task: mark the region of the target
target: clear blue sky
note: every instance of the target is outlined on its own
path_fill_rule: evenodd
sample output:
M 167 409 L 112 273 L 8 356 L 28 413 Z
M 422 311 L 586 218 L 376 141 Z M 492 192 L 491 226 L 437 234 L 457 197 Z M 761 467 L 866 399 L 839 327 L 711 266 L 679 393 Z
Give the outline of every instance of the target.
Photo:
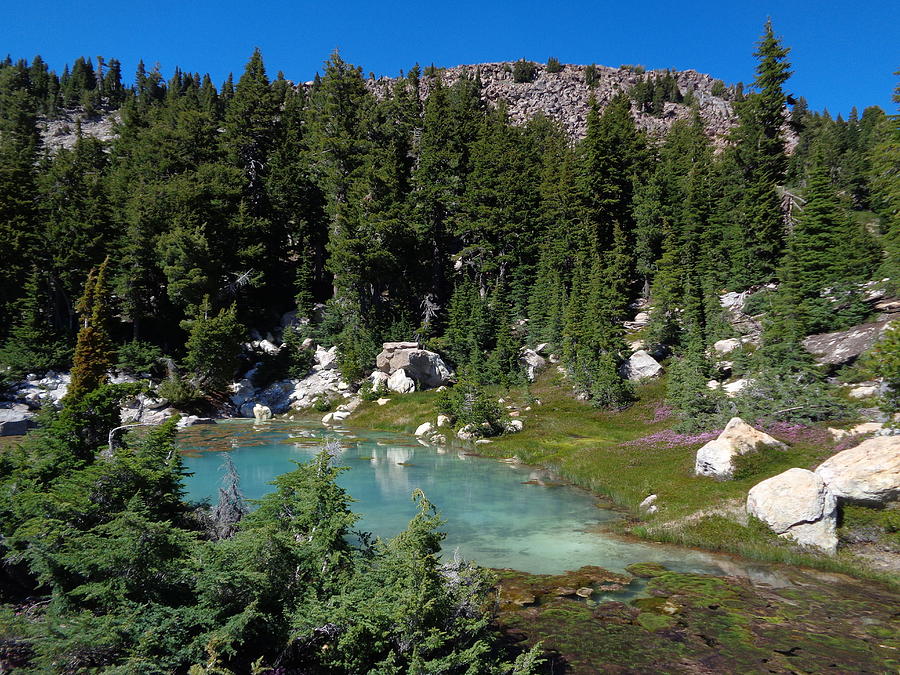
M 226 0 L 126 0 L 104 3 L 46 0 L 42 2 L 6 2 L 0 21 L 0 51 L 29 59 L 39 52 L 56 70 L 80 55 L 118 57 L 130 82 L 138 58 L 159 65 L 167 78 L 176 65 L 187 71 L 209 72 L 219 84 L 231 70 L 238 76 L 255 45 L 262 49 L 270 75 L 282 70 L 292 81 L 310 80 L 333 49 L 340 48 L 343 58 L 379 75 L 392 75 L 417 63 L 443 66 L 524 58 L 540 61 L 554 55 L 565 63 L 642 64 L 650 68 L 692 68 L 732 82 L 753 80 L 753 49 L 766 17 L 771 15 L 777 32 L 792 49 L 790 59 L 795 74 L 788 86 L 793 93 L 805 96 L 813 109 L 846 114 L 852 106 L 880 105 L 892 114 L 897 109 L 890 99 L 900 67 L 900 2 L 893 0 L 858 2 L 819 0 L 621 1 L 606 1 L 431 2 L 386 1 Z

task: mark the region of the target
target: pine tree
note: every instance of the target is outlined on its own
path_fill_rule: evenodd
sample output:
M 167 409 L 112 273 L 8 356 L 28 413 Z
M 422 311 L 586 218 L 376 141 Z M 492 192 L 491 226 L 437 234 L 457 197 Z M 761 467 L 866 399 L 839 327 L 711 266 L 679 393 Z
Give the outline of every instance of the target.
M 791 75 L 786 59 L 789 49 L 782 46 L 768 19 L 755 55 L 759 61 L 756 69 L 757 77 L 754 84 L 759 89 L 738 106 L 739 125 L 735 132 L 736 145 L 735 152 L 744 183 L 743 196 L 734 227 L 739 231 L 741 243 L 732 272 L 735 279 L 744 286 L 771 280 L 774 276 L 785 233 L 780 198 L 775 188 L 784 183 L 787 165 L 782 128 L 786 122 L 785 108 L 788 98 L 782 87 Z M 734 210 L 734 203 L 725 207 Z
M 65 398 L 68 405 L 75 404 L 97 389 L 107 381 L 108 373 L 115 362 L 115 352 L 109 334 L 111 318 L 111 296 L 107 283 L 107 270 L 109 261 L 108 257 L 98 268 L 91 270 L 84 287 L 84 292 L 75 308 L 79 316 L 80 325 L 73 360 L 70 384 Z

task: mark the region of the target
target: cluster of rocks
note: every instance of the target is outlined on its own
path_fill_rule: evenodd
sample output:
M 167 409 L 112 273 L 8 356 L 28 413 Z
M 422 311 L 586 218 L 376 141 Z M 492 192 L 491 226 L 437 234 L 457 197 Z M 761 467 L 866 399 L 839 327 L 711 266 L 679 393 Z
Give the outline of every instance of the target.
M 839 504 L 844 503 L 859 503 L 871 506 L 883 506 L 900 498 L 900 435 L 869 438 L 855 447 L 839 452 L 821 464 L 813 471 L 800 468 L 793 468 L 759 483 L 750 490 L 747 500 L 747 512 L 768 525 L 777 534 L 833 554 L 838 544 L 836 533 Z
M 837 453 L 812 471 L 801 468 L 794 468 L 760 482 L 749 491 L 746 503 L 746 512 L 759 519 L 777 534 L 833 554 L 837 547 L 836 527 L 839 505 L 843 502 L 883 505 L 900 497 L 900 435 L 883 435 L 865 440 L 857 446 Z M 695 474 L 726 480 L 733 477 L 736 457 L 767 447 L 785 450 L 786 445 L 735 416 L 718 437 L 696 451 Z M 859 426 L 843 433 L 848 436 L 874 432 L 885 432 L 881 424 Z M 650 514 L 654 499 L 640 506 Z M 840 430 L 830 430 L 836 438 Z
M 71 377 L 66 373 L 57 373 L 50 370 L 43 378 L 30 373 L 24 381 L 13 384 L 5 393 L 7 400 L 0 402 L 0 436 L 21 435 L 35 426 L 34 418 L 38 410 L 47 405 L 59 407 L 61 399 L 66 395 Z
M 417 389 L 428 389 L 444 386 L 450 382 L 453 374 L 438 354 L 424 349 L 416 342 L 386 342 L 376 359 L 376 369 L 370 377 L 374 391 L 384 390 L 401 394 L 409 393 Z
M 511 121 L 517 124 L 523 124 L 537 115 L 543 115 L 560 123 L 573 139 L 582 139 L 586 132 L 589 101 L 593 95 L 601 107 L 605 107 L 615 96 L 625 93 L 640 82 L 663 75 L 665 71 L 641 72 L 633 68 L 596 66 L 597 83 L 590 87 L 585 81 L 586 65 L 566 65 L 557 73 L 548 72 L 545 64 L 537 64 L 533 81 L 520 83 L 514 81 L 512 71 L 514 63 L 501 62 L 458 66 L 439 70 L 434 77 L 424 76 L 420 82 L 420 94 L 423 100 L 439 81 L 448 87 L 462 78 L 480 78 L 482 99 L 490 105 L 506 104 Z M 716 79 L 692 70 L 675 72 L 679 89 L 684 94 L 692 91 L 708 135 L 721 143 L 729 130 L 736 125 L 736 117 L 730 101 L 712 94 Z M 632 114 L 638 127 L 656 137 L 664 136 L 676 120 L 690 118 L 690 106 L 668 102 L 660 115 L 654 116 L 632 108 Z M 368 86 L 378 97 L 387 97 L 393 90 L 397 78 L 384 77 L 368 81 Z
M 314 363 L 308 375 L 301 379 L 285 379 L 277 381 L 263 388 L 257 388 L 253 383 L 254 370 L 248 371 L 243 378 L 230 386 L 231 402 L 241 417 L 254 417 L 253 408 L 258 404 L 265 406 L 274 414 L 283 414 L 292 409 L 299 410 L 310 408 L 320 399 L 336 400 L 349 395 L 350 386 L 341 376 L 337 368 L 337 348 L 316 346 L 314 353 Z

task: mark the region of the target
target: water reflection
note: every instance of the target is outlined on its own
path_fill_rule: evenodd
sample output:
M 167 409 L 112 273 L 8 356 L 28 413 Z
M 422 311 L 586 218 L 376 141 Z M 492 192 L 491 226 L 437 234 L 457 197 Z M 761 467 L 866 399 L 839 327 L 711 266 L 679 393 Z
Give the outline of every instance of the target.
M 340 482 L 356 501 L 353 509 L 362 516 L 359 526 L 382 536 L 392 536 L 402 530 L 414 514 L 411 492 L 419 487 L 440 510 L 448 533 L 443 547 L 491 567 L 508 567 L 538 573 L 559 573 L 586 565 L 597 565 L 617 572 L 634 562 L 658 562 L 674 570 L 732 575 L 737 562 L 707 553 L 617 538 L 597 531 L 601 524 L 619 516 L 597 506 L 595 499 L 585 492 L 559 483 L 546 471 L 511 463 L 499 462 L 450 449 L 422 447 L 407 437 L 375 432 L 326 430 L 317 422 L 270 422 L 260 429 L 247 422 L 233 421 L 211 427 L 192 427 L 179 436 L 185 455 L 186 467 L 195 474 L 186 482 L 190 499 L 215 498 L 220 479 L 221 451 L 228 449 L 241 477 L 244 493 L 255 499 L 272 489 L 268 484 L 277 475 L 292 470 L 291 461 L 307 461 L 323 448 L 323 439 L 337 439 L 345 449 L 338 461 L 350 469 L 341 475 Z

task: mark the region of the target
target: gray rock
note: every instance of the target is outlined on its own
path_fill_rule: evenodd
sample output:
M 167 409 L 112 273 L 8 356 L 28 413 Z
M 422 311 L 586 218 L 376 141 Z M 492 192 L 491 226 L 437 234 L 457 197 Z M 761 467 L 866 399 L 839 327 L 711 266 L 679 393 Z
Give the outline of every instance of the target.
M 27 406 L 10 404 L 9 407 L 0 408 L 0 436 L 13 436 L 24 435 L 28 430 L 36 425 L 33 420 L 34 415 L 28 410 Z
M 727 354 L 740 348 L 742 343 L 741 340 L 734 338 L 730 338 L 717 341 L 713 345 L 714 351 L 719 354 Z
M 630 380 L 635 381 L 655 377 L 661 374 L 663 370 L 662 366 L 650 354 L 643 350 L 639 350 L 631 355 L 628 360 L 622 363 L 620 370 L 622 376 Z
M 376 359 L 376 367 L 378 371 L 391 375 L 400 370 L 404 370 L 407 377 L 411 378 L 423 388 L 433 388 L 446 384 L 450 379 L 452 373 L 437 353 L 426 350 L 420 349 L 418 343 L 412 342 L 394 342 L 383 344 L 383 349 Z
M 749 491 L 746 508 L 748 513 L 758 518 L 769 526 L 779 536 L 790 538 L 801 544 L 816 547 L 830 554 L 836 552 L 837 538 L 835 533 L 837 509 L 836 499 L 820 475 L 804 469 L 792 468 L 776 476 L 760 482 Z
M 842 331 L 813 335 L 806 338 L 802 344 L 813 355 L 818 363 L 828 365 L 843 365 L 851 362 L 861 354 L 875 345 L 889 325 L 890 319 L 858 325 Z

